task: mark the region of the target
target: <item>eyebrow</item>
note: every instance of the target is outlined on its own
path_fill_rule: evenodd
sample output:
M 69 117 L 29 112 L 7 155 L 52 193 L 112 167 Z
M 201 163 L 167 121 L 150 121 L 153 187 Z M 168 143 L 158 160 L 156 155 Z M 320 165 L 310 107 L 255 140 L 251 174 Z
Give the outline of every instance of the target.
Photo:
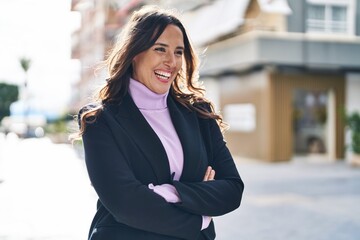
M 153 45 L 157 45 L 165 47 L 169 47 L 169 45 L 162 43 L 158 43 L 158 42 Z M 179 49 L 184 50 L 184 47 L 180 46 L 177 46 L 176 49 Z

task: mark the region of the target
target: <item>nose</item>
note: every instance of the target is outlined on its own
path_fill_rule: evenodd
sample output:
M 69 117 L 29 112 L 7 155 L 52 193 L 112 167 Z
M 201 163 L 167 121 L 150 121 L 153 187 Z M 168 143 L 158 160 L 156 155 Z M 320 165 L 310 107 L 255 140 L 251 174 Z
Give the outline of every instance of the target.
M 167 66 L 170 68 L 174 68 L 176 65 L 176 60 L 174 54 L 173 54 L 170 53 L 166 55 L 165 64 Z

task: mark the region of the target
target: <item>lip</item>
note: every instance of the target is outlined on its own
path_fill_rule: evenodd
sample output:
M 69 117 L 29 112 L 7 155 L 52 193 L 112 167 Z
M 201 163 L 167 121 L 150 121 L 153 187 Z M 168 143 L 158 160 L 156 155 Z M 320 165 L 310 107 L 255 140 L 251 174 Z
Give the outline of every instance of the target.
M 163 79 L 156 76 L 154 76 L 158 79 L 157 80 L 163 83 L 168 83 L 170 80 L 171 79 L 167 80 Z

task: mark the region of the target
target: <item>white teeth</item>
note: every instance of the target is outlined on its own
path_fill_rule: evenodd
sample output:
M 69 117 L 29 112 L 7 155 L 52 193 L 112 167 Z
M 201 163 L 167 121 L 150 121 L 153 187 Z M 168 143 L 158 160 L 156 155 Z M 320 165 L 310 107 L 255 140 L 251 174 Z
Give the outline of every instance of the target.
M 166 80 L 170 79 L 169 78 L 164 76 L 158 75 L 156 75 L 160 78 Z
M 171 74 L 171 73 L 160 71 L 155 71 L 155 74 L 159 77 L 165 79 L 166 79 L 170 78 Z

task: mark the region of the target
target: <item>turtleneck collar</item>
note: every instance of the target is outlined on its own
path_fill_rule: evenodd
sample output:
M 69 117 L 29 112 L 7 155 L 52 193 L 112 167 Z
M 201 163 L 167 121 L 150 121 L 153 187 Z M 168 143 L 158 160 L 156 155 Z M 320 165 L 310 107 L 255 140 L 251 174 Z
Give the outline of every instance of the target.
M 167 107 L 167 100 L 168 92 L 167 92 L 163 94 L 158 94 L 154 92 L 149 89 L 144 85 L 138 81 L 131 78 L 130 77 L 129 92 L 134 101 L 136 105 L 139 109 L 156 110 L 166 109 Z

